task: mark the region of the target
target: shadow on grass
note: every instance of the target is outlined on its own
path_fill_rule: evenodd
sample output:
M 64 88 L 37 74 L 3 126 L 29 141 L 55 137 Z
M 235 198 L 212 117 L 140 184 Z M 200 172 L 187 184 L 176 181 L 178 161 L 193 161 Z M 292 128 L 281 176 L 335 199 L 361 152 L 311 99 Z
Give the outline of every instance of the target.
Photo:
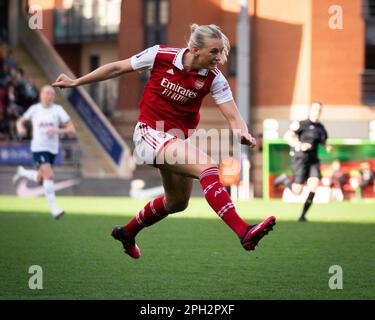
M 136 240 L 142 251 L 141 259 L 133 260 L 122 252 L 121 244 L 110 237 L 112 226 L 125 224 L 131 217 L 123 216 L 111 216 L 67 215 L 62 220 L 54 221 L 48 214 L 18 213 L 1 213 L 0 218 L 0 279 L 1 286 L 0 299 L 168 299 L 234 299 L 239 300 L 262 299 L 373 299 L 375 295 L 374 281 L 375 249 L 374 224 L 328 223 L 315 222 L 303 223 L 284 221 L 278 222 L 273 232 L 262 240 L 254 252 L 244 251 L 235 235 L 219 219 L 169 218 L 141 232 Z M 33 275 L 28 272 L 30 265 L 40 265 L 43 270 L 43 290 L 31 290 L 28 286 L 29 278 Z M 340 265 L 343 270 L 343 290 L 331 290 L 328 286 L 329 279 L 332 275 L 327 272 L 332 265 Z

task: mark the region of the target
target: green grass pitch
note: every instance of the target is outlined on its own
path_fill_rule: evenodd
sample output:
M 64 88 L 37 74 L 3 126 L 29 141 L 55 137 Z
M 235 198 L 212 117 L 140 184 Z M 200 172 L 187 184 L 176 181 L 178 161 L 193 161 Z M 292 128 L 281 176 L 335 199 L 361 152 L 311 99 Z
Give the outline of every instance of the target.
M 326 299 L 330 300 L 351 299 L 375 299 L 375 202 L 349 202 L 312 206 L 308 215 L 309 223 L 296 222 L 302 206 L 298 204 L 286 204 L 276 200 L 270 201 L 257 200 L 237 203 L 237 208 L 241 216 L 251 223 L 255 223 L 272 214 L 278 218 L 273 232 L 264 238 L 253 253 L 243 250 L 236 236 L 216 215 L 203 199 L 194 198 L 185 212 L 174 215 L 140 233 L 137 240 L 142 252 L 142 258 L 136 261 L 123 254 L 121 244 L 110 237 L 111 226 L 125 224 L 147 202 L 122 198 L 80 197 L 59 197 L 58 202 L 68 213 L 60 220 L 56 221 L 49 215 L 45 198 L 21 199 L 9 196 L 0 196 L 0 299 L 160 299 L 227 299 L 231 300 L 270 299 Z M 43 271 L 43 290 L 31 290 L 28 285 L 31 275 L 28 271 L 31 265 L 40 265 Z M 343 271 L 343 289 L 331 290 L 328 285 L 330 277 L 329 268 L 333 265 L 340 265 Z

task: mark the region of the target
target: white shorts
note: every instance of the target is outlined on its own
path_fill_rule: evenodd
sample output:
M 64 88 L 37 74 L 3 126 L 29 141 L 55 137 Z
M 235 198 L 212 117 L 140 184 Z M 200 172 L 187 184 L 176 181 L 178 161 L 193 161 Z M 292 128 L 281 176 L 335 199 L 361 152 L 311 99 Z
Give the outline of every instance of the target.
M 136 164 L 143 164 L 154 165 L 157 156 L 162 149 L 169 143 L 175 140 L 176 137 L 167 133 L 153 129 L 146 124 L 141 122 L 137 122 L 133 136 L 133 140 L 135 147 Z

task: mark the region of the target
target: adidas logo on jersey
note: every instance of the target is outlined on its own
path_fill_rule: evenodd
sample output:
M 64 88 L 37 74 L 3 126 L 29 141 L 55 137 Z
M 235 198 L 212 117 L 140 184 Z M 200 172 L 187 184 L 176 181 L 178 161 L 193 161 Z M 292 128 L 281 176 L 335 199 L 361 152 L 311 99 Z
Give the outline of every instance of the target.
M 170 69 L 165 72 L 172 75 L 174 75 L 174 73 L 173 69 Z

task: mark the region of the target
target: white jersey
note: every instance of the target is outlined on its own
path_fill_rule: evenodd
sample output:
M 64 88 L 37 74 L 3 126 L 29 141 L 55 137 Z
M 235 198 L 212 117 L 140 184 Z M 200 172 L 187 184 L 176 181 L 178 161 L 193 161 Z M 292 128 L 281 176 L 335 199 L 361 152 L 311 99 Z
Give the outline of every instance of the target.
M 63 108 L 61 105 L 53 104 L 46 108 L 41 105 L 41 102 L 33 105 L 25 112 L 23 116 L 26 120 L 31 120 L 33 129 L 31 145 L 31 152 L 40 152 L 45 151 L 49 152 L 53 154 L 57 154 L 59 146 L 59 134 L 54 134 L 50 135 L 46 132 L 50 129 L 58 129 L 61 125 L 66 123 L 70 121 L 70 117 Z

